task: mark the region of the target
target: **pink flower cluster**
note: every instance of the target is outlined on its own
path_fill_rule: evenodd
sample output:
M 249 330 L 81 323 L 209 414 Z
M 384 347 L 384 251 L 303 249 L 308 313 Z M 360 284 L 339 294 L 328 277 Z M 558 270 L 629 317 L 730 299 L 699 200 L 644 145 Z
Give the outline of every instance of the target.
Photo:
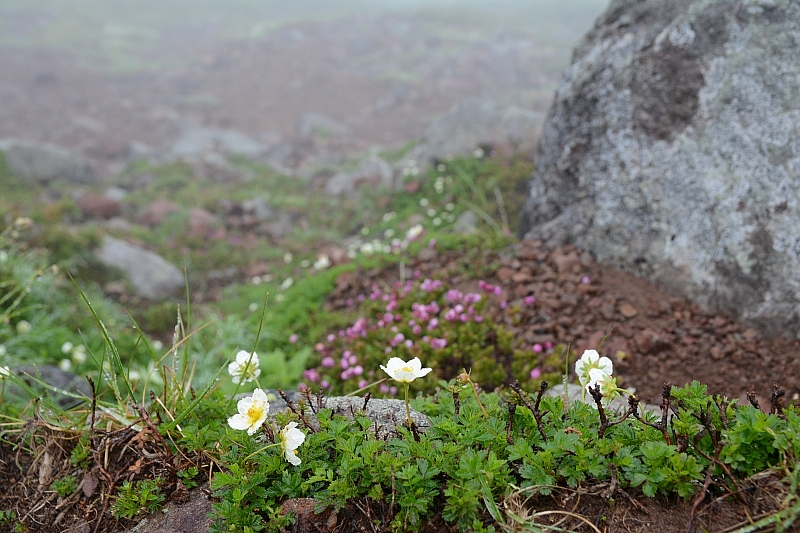
M 498 285 L 494 285 L 481 280 L 479 283 L 479 288 L 485 292 L 489 294 L 493 294 L 498 296 L 502 295 L 502 288 Z
M 480 312 L 485 298 L 481 294 L 450 289 L 445 292 L 442 281 L 425 279 L 416 283 L 411 281 L 396 284 L 393 291 L 387 291 L 376 285 L 371 288 L 368 295 L 362 294 L 356 299 L 363 303 L 366 314 L 339 332 L 326 335 L 325 340 L 315 346 L 319 359 L 318 367 L 305 370 L 303 377 L 306 387 L 315 384 L 325 389 L 332 388 L 332 383 L 339 381 L 357 383 L 360 388 L 380 378 L 372 368 L 378 368 L 374 361 L 380 353 L 381 360 L 389 353 L 403 358 L 430 355 L 432 350 L 442 350 L 449 346 L 448 336 L 461 324 L 471 322 L 480 323 L 485 319 Z M 396 394 L 396 388 L 389 386 L 379 388 L 385 394 Z M 453 325 L 442 328 L 447 322 Z M 421 277 L 415 272 L 415 278 Z

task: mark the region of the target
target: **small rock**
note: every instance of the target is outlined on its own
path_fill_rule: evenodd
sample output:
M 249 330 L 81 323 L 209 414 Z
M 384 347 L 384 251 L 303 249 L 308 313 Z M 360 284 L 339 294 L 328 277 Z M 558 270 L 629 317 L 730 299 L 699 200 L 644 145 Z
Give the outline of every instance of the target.
M 153 228 L 162 224 L 167 217 L 171 214 L 181 210 L 180 206 L 168 200 L 162 199 L 158 199 L 149 204 L 140 214 L 137 219 L 140 224 Z
M 21 178 L 38 182 L 45 183 L 58 179 L 73 183 L 90 183 L 94 178 L 89 162 L 83 156 L 54 145 L 26 141 L 15 139 L 0 140 L 0 152 L 4 153 L 6 162 L 13 174 Z
M 130 281 L 137 295 L 152 300 L 161 300 L 169 297 L 184 287 L 184 277 L 179 269 L 157 254 L 143 248 L 109 236 L 105 236 L 100 247 L 96 252 L 98 259 L 105 265 L 121 269 Z
M 746 341 L 751 342 L 759 338 L 759 332 L 756 330 L 752 328 L 747 328 L 742 334 L 743 339 Z
M 628 303 L 624 303 L 619 306 L 619 310 L 622 315 L 626 318 L 632 318 L 638 315 L 637 309 L 632 305 Z
M 503 266 L 499 268 L 496 273 L 498 279 L 502 282 L 506 282 L 512 279 L 516 272 L 512 268 Z
M 188 232 L 189 236 L 207 236 L 214 229 L 219 226 L 219 220 L 213 213 L 201 208 L 192 208 L 189 213 L 189 228 Z
M 78 207 L 84 216 L 91 219 L 107 219 L 121 214 L 122 207 L 119 201 L 113 199 L 103 195 L 92 193 L 88 193 L 81 196 L 77 203 Z
M 461 213 L 457 218 L 452 227 L 452 231 L 456 233 L 471 234 L 477 232 L 478 216 L 472 211 L 468 210 Z
M 667 346 L 668 342 L 657 333 L 649 328 L 635 333 L 633 339 L 634 344 L 640 353 L 644 355 L 648 355 L 654 353 Z
M 573 252 L 565 252 L 558 248 L 551 253 L 550 261 L 555 264 L 559 274 L 566 274 L 572 272 L 573 267 L 577 265 L 581 266 L 581 260 L 577 253 Z

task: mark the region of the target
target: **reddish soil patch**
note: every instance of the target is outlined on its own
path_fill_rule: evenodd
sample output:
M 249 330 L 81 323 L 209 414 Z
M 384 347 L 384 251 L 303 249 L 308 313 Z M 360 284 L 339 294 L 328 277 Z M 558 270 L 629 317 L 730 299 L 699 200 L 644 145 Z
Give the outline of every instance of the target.
M 678 386 L 697 380 L 708 385 L 709 392 L 747 401 L 746 392 L 753 390 L 762 400 L 762 408 L 768 409 L 773 383 L 786 390 L 786 399 L 800 399 L 800 341 L 762 338 L 759 332 L 721 314 L 705 312 L 685 299 L 669 296 L 647 281 L 617 270 L 593 263 L 589 255 L 572 246 L 547 251 L 534 241 L 525 241 L 507 254 L 470 254 L 468 269 L 485 273 L 484 280 L 503 287 L 503 296 L 492 297 L 491 313 L 513 331 L 518 339 L 529 344 L 551 342 L 569 344 L 578 355 L 588 348 L 597 349 L 614 360 L 615 370 L 627 386 L 634 387 L 642 401 L 659 404 L 661 391 L 666 383 Z M 418 270 L 424 275 L 477 291 L 477 281 L 453 276 L 466 254 L 451 252 L 440 254 L 429 250 L 407 265 L 407 271 Z M 366 290 L 377 277 L 393 284 L 397 279 L 396 268 L 385 272 L 372 272 L 347 277 L 348 286 L 339 286 L 331 302 L 333 308 L 344 308 L 347 300 Z M 534 305 L 525 305 L 524 298 L 531 295 L 537 297 Z M 505 310 L 500 305 L 504 301 L 508 304 Z

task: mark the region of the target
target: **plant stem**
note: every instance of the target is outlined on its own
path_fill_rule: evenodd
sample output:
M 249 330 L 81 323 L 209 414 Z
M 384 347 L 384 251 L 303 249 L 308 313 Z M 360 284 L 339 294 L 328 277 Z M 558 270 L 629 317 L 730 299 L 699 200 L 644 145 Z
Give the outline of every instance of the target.
M 413 427 L 412 426 L 412 421 L 410 409 L 409 404 L 409 383 L 404 381 L 405 401 L 407 416 L 407 420 L 409 428 Z
M 281 444 L 279 443 L 272 443 L 261 448 L 250 454 L 244 458 L 243 462 L 248 460 L 253 457 L 253 456 L 262 452 L 269 448 L 278 446 Z
M 477 402 L 479 406 L 483 413 L 484 417 L 488 418 L 488 414 L 485 409 L 480 400 L 479 397 L 475 383 L 470 380 L 470 384 L 471 386 Z

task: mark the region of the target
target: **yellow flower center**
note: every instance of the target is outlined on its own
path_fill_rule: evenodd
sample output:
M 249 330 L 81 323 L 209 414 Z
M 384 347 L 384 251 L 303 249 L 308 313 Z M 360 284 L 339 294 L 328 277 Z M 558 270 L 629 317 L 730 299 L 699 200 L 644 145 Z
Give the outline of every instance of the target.
M 247 415 L 248 419 L 253 423 L 260 419 L 263 413 L 264 409 L 262 404 L 258 402 L 254 402 L 248 410 Z

